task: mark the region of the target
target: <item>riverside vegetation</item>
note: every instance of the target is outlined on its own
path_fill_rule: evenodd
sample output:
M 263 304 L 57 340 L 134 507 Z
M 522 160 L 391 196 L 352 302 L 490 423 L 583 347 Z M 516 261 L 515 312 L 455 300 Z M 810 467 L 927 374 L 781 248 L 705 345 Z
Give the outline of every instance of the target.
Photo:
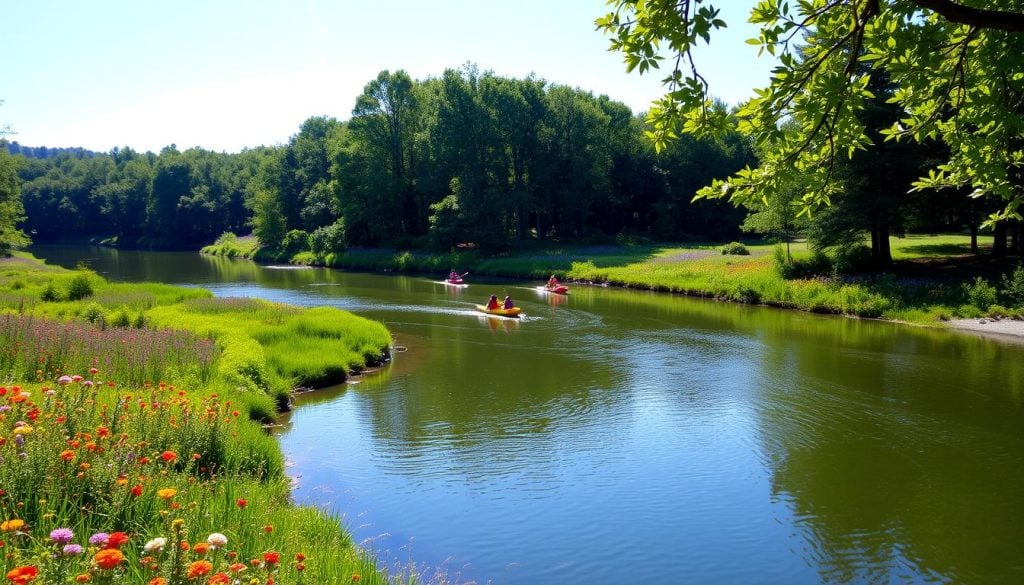
M 56 269 L 23 255 L 0 260 L 0 534 L 6 579 L 14 583 L 126 582 L 159 585 L 194 583 L 257 583 L 392 582 L 353 541 L 337 520 L 315 509 L 291 505 L 280 448 L 258 423 L 272 418 L 291 386 L 328 384 L 385 358 L 390 336 L 382 325 L 333 309 L 302 309 L 251 299 L 215 299 L 208 291 L 147 283 L 114 285 L 89 272 Z
M 453 267 L 480 275 L 544 279 L 553 273 L 570 280 L 637 288 L 807 311 L 930 324 L 954 318 L 993 317 L 1024 318 L 1024 266 L 1006 269 L 972 253 L 968 235 L 891 237 L 894 264 L 892 271 L 880 274 L 859 273 L 871 263 L 871 251 L 861 245 L 831 252 L 813 251 L 804 243 L 793 244 L 789 253 L 779 245 L 759 244 L 696 245 L 690 246 L 639 244 L 592 246 L 549 246 L 502 256 L 484 256 L 473 250 L 445 253 L 352 249 L 336 254 L 297 253 L 289 259 L 294 263 L 323 265 L 351 269 L 445 273 Z M 217 244 L 203 248 L 204 253 L 261 258 L 249 239 L 247 251 L 238 250 L 234 234 L 220 238 Z

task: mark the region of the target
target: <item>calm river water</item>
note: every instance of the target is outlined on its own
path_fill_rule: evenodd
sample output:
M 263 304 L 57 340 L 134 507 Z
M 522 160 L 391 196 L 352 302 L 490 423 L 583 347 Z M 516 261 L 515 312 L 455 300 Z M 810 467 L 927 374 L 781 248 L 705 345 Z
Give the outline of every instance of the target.
M 539 293 L 530 282 L 499 282 L 473 278 L 467 289 L 453 289 L 425 277 L 277 268 L 183 253 L 127 252 L 95 248 L 37 248 L 36 255 L 67 267 L 83 261 L 113 281 L 145 280 L 207 287 L 220 296 L 254 296 L 300 305 L 331 305 L 386 323 L 401 350 L 384 370 L 352 384 L 303 395 L 279 435 L 298 485 L 294 497 L 339 512 L 359 540 L 389 564 L 415 563 L 429 575 L 442 570 L 452 579 L 500 584 L 741 583 L 1024 583 L 1024 347 L 945 332 L 606 288 L 575 286 L 568 298 Z M 519 321 L 484 318 L 471 309 L 492 293 L 511 294 L 527 315 Z

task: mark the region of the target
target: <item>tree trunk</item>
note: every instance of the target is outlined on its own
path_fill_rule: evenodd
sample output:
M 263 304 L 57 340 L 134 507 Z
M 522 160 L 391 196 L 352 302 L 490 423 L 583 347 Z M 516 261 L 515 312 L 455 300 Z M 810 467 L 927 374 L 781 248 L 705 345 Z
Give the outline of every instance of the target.
M 873 226 L 872 231 L 872 257 L 877 268 L 886 268 L 891 267 L 892 263 L 891 248 L 889 238 L 889 227 L 888 223 L 878 223 Z
M 1009 226 L 1010 230 L 1010 249 L 1012 253 L 1020 255 L 1022 251 L 1022 225 L 1020 221 L 1016 221 Z
M 993 240 L 992 255 L 997 258 L 1005 258 L 1007 251 L 1007 226 L 1006 221 L 1001 221 L 996 223 L 993 230 Z
M 977 255 L 979 251 L 978 246 L 978 225 L 976 221 L 972 218 L 970 226 L 971 246 L 971 250 L 973 254 Z

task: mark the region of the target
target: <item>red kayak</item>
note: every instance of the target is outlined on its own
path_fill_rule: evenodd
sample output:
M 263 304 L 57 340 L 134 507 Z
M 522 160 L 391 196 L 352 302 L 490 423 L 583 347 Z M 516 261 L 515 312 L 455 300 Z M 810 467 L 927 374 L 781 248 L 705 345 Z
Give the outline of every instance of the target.
M 545 287 L 546 291 L 557 294 L 569 294 L 569 288 L 564 285 L 559 285 L 555 287 Z
M 455 285 L 459 285 L 464 284 L 464 282 L 462 278 L 454 279 L 450 279 L 450 278 L 445 280 L 446 283 Z

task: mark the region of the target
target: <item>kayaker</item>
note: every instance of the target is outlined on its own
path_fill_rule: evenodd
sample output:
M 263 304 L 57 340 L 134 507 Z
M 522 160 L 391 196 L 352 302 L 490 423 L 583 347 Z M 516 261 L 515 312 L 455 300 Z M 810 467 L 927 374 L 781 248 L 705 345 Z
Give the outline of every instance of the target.
M 497 310 L 500 306 L 496 295 L 491 295 L 488 302 L 486 306 L 488 310 Z
M 449 275 L 448 280 L 449 282 L 453 282 L 453 283 L 457 282 L 461 280 L 460 275 L 454 270 L 452 270 Z
M 553 273 L 547 284 L 547 288 L 549 289 L 553 289 L 557 288 L 560 284 L 558 280 L 554 274 Z
M 510 309 L 514 308 L 514 304 L 510 296 L 506 296 L 504 299 L 503 306 L 504 309 Z

